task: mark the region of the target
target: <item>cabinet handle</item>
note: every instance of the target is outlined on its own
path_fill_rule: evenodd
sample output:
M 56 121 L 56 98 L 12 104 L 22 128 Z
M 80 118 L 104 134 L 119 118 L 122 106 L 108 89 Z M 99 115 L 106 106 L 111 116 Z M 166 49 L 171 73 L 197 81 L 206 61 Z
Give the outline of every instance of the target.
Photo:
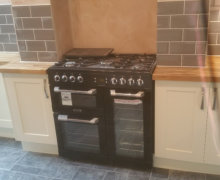
M 214 88 L 214 92 L 213 103 L 212 110 L 215 110 L 216 109 L 216 105 L 217 93 L 217 88 Z
M 202 88 L 202 97 L 200 109 L 203 110 L 204 108 L 204 100 L 205 90 L 206 89 Z
M 45 96 L 48 100 L 49 96 L 47 92 L 46 85 L 47 87 L 47 81 L 48 80 L 44 79 L 44 90 Z

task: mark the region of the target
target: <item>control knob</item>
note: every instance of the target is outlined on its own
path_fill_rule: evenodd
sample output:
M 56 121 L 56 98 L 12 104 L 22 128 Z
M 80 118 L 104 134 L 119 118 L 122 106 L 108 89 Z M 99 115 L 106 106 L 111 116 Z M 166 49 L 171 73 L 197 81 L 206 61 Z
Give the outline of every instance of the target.
M 74 83 L 76 79 L 75 76 L 71 75 L 69 78 L 69 81 L 73 83 Z
M 126 83 L 126 79 L 122 77 L 121 79 L 120 77 L 119 84 L 121 85 L 125 85 Z
M 63 82 L 67 82 L 68 81 L 68 77 L 66 75 L 62 75 L 62 78 L 61 78 Z
M 118 81 L 114 76 L 112 79 L 111 77 L 111 83 L 112 85 L 116 85 Z
M 61 81 L 60 80 L 60 76 L 59 75 L 55 75 L 54 77 L 54 81 L 57 82 Z
M 144 83 L 144 81 L 140 78 L 138 79 L 137 80 L 137 84 L 138 86 L 142 86 Z
M 79 83 L 83 83 L 84 79 L 80 74 L 77 78 L 77 80 Z
M 129 78 L 128 80 L 128 84 L 129 86 L 133 86 L 135 84 L 135 80 L 133 78 Z

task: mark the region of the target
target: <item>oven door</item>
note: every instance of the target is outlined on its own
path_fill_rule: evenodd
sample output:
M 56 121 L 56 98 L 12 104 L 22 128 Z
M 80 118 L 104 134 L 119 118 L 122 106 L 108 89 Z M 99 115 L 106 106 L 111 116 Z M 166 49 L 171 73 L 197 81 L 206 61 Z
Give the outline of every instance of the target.
M 109 97 L 108 101 L 110 106 L 109 107 L 109 112 L 107 112 L 109 127 L 111 127 L 110 133 L 112 138 L 111 142 L 112 142 L 113 151 L 115 156 L 118 156 L 128 158 L 139 159 L 143 159 L 145 155 L 144 148 L 144 113 L 143 111 L 144 107 L 145 91 L 121 91 L 116 89 L 109 89 Z
M 88 109 L 101 107 L 100 106 L 101 102 L 99 101 L 102 101 L 102 90 L 100 90 L 96 88 L 89 88 L 83 87 L 85 88 L 79 87 L 60 87 L 56 86 L 52 88 L 51 89 L 52 98 L 53 104 L 53 108 L 54 112 L 67 111 L 70 113 L 72 113 L 74 108 Z
M 105 135 L 103 132 L 103 126 L 104 126 L 103 122 L 103 118 L 101 114 L 92 112 L 92 113 L 88 112 L 87 114 L 72 114 L 54 113 L 56 128 L 59 147 L 60 152 L 65 152 L 63 151 L 86 153 L 95 154 L 99 154 L 103 152 L 104 145 L 103 144 L 105 141 Z

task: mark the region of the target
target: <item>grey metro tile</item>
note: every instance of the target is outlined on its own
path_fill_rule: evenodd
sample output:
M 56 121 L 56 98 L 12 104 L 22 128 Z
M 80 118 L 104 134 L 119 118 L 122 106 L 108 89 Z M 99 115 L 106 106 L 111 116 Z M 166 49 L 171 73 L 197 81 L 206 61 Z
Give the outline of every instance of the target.
M 208 25 L 208 15 L 199 15 L 198 26 L 199 28 L 204 27 L 205 28 L 206 27 L 207 29 Z
M 219 19 L 219 12 L 220 14 L 219 10 L 210 10 L 209 22 L 210 21 L 218 21 Z
M 22 61 L 38 61 L 37 52 L 20 52 L 21 60 Z
M 220 22 L 209 22 L 209 26 L 208 31 L 210 33 L 220 33 Z
M 175 15 L 171 17 L 171 27 L 174 28 L 196 28 L 197 26 L 197 17 L 198 19 L 197 15 Z
M 14 25 L 10 25 L 4 24 L 6 25 L 0 25 L 0 32 L 3 33 L 15 33 L 15 30 Z
M 42 18 L 43 28 L 48 29 L 52 29 L 53 27 L 53 25 L 52 18 L 50 18 L 44 17 L 46 18 Z
M 27 49 L 29 51 L 46 51 L 46 49 L 45 42 L 43 41 L 26 41 Z
M 0 42 L 0 51 L 4 51 L 3 43 L 2 45 Z
M 196 14 L 207 13 L 209 10 L 208 0 L 189 0 L 191 1 L 186 1 L 185 4 L 185 14 Z
M 18 45 L 19 51 L 26 51 L 27 49 L 26 50 L 26 45 L 25 41 L 18 41 Z
M 158 2 L 158 15 L 166 15 L 179 14 L 183 14 L 184 4 L 184 2 L 182 1 L 171 1 L 169 2 Z
M 207 44 L 207 42 L 196 42 L 196 54 L 206 54 Z
M 208 45 L 208 55 L 220 55 L 220 45 Z
M 7 34 L 0 34 L 0 43 L 6 43 L 10 42 L 9 35 Z
M 23 28 L 26 29 L 41 29 L 42 27 L 42 23 L 41 18 L 24 18 L 22 19 L 23 23 Z
M 15 18 L 15 26 L 17 30 L 19 29 L 23 29 L 23 27 L 22 18 Z
M 11 14 L 11 5 L 0 5 L 0 14 Z
M 46 41 L 46 45 L 47 51 L 56 51 L 56 42 L 54 41 Z
M 216 44 L 217 42 L 217 38 L 218 38 L 217 34 L 208 34 L 208 44 Z
M 169 43 L 167 42 L 158 42 L 157 45 L 157 53 L 160 54 L 168 54 L 169 48 Z
M 18 48 L 17 43 L 9 43 L 7 44 L 3 44 L 4 46 L 5 51 L 12 52 L 17 52 L 18 50 Z
M 180 171 L 170 170 L 169 179 L 170 180 L 205 180 L 205 174 L 195 173 Z
M 52 30 L 36 30 L 34 31 L 36 40 L 55 40 L 54 33 L 54 31 Z
M 16 43 L 17 41 L 16 35 L 14 34 L 9 34 L 10 42 L 12 43 Z
M 30 10 L 29 6 L 13 6 L 12 9 L 14 18 L 15 17 L 30 17 L 30 15 L 31 17 Z
M 159 55 L 157 56 L 158 64 L 158 65 L 163 66 L 181 66 L 181 55 Z
M 0 24 L 6 24 L 6 19 L 5 15 L 0 15 Z
M 6 15 L 7 24 L 13 24 L 13 16 L 11 15 Z
M 195 54 L 195 42 L 171 42 L 170 45 L 170 53 L 173 54 Z
M 56 52 L 38 52 L 38 55 L 39 61 L 46 62 L 53 62 L 57 61 L 57 56 Z
M 182 39 L 182 29 L 161 29 L 157 31 L 157 41 L 181 41 Z
M 77 172 L 73 178 L 73 180 L 102 180 L 104 178 L 106 171 L 102 170 L 93 169 L 87 168 L 79 168 L 78 172 Z
M 34 40 L 34 35 L 33 30 L 16 30 L 17 38 L 17 40 Z
M 157 16 L 157 28 L 169 28 L 170 24 L 170 16 Z
M 206 41 L 207 39 L 207 29 L 205 28 L 201 28 L 203 29 L 185 29 L 184 31 L 184 35 L 183 40 L 186 41 Z
M 38 6 L 33 6 L 29 7 L 31 8 L 31 13 L 33 17 L 46 17 L 51 16 L 51 10 L 50 5 L 42 5 Z

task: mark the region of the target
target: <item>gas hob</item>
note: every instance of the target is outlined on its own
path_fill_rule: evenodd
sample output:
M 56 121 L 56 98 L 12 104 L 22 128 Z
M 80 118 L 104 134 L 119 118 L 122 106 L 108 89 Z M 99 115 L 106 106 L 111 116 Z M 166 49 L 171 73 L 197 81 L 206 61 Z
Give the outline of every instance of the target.
M 70 56 L 64 55 L 64 59 L 58 62 L 48 70 L 51 83 L 66 85 L 91 86 L 112 86 L 116 87 L 141 88 L 147 88 L 148 84 L 151 84 L 151 77 L 154 70 L 156 66 L 156 55 L 150 54 L 110 54 L 106 56 L 85 56 L 87 57 Z

